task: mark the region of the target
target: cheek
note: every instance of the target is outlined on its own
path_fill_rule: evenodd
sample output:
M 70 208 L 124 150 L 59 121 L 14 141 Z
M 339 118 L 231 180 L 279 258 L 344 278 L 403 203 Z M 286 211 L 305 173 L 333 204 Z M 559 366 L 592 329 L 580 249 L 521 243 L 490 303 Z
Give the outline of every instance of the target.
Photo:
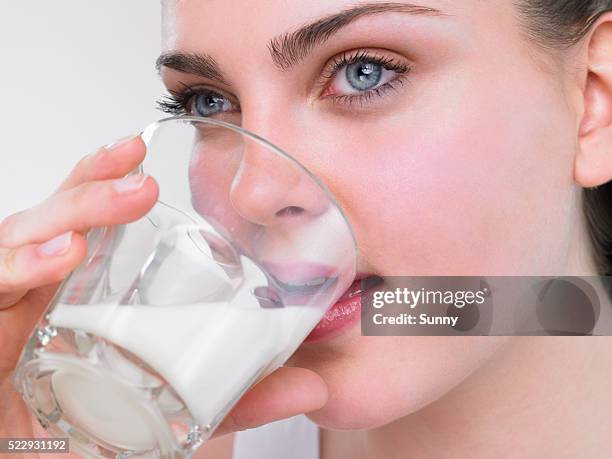
M 563 258 L 564 232 L 567 222 L 572 180 L 572 152 L 571 127 L 562 116 L 563 108 L 544 83 L 510 87 L 501 92 L 498 85 L 482 85 L 483 77 L 473 80 L 477 85 L 455 80 L 447 92 L 439 86 L 423 92 L 432 95 L 400 116 L 351 130 L 355 134 L 336 149 L 353 153 L 339 162 L 345 166 L 340 174 L 338 167 L 330 180 L 346 208 L 354 226 L 365 258 L 380 273 L 390 275 L 479 275 L 540 274 L 558 269 Z

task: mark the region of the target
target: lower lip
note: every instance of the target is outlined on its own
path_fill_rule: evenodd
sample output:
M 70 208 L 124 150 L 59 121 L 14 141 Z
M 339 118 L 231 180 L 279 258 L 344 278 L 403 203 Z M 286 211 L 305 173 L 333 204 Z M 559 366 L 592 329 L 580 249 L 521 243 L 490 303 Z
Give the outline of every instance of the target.
M 342 296 L 332 307 L 328 309 L 323 318 L 305 339 L 304 343 L 312 343 L 330 339 L 340 334 L 359 321 L 361 313 L 361 300 L 363 292 L 349 296 Z M 351 286 L 348 291 L 354 291 L 358 290 L 361 284 L 361 280 L 357 280 Z

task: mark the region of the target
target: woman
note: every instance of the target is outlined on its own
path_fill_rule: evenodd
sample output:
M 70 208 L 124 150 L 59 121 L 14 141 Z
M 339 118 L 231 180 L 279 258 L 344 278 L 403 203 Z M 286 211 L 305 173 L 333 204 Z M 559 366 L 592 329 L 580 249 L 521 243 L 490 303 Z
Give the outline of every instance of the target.
M 359 272 L 376 275 L 611 275 L 612 269 L 612 17 L 610 0 L 501 0 L 497 2 L 421 0 L 416 4 L 381 2 L 356 3 L 340 0 L 283 2 L 279 0 L 259 1 L 256 12 L 242 2 L 164 1 L 163 49 L 158 68 L 171 96 L 161 103 L 166 111 L 207 116 L 236 123 L 267 138 L 290 153 L 326 182 L 345 210 L 355 230 L 362 257 Z M 246 395 L 197 457 L 230 457 L 233 432 L 305 412 L 320 428 L 320 458 L 611 457 L 612 370 L 609 338 L 363 337 L 352 320 L 342 329 L 302 345 L 285 367 L 269 376 Z M 7 381 L 25 337 L 60 281 L 85 254 L 85 233 L 89 227 L 133 221 L 148 211 L 158 195 L 154 179 L 132 182 L 118 179 L 144 158 L 142 143 L 132 137 L 83 158 L 56 193 L 40 205 L 9 217 L 0 224 L 0 306 L 0 354 L 2 386 L 1 436 L 41 434 Z M 104 197 L 105 207 L 90 206 Z

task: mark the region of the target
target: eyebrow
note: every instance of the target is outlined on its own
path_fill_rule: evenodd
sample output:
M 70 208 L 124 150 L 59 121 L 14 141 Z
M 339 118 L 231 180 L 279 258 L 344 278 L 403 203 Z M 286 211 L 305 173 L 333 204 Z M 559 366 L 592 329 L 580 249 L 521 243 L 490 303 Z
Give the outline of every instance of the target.
M 158 58 L 156 62 L 156 68 L 159 74 L 162 67 L 167 67 L 185 73 L 189 73 L 201 76 L 208 79 L 215 80 L 223 84 L 228 84 L 215 59 L 208 55 L 199 53 L 191 53 L 173 52 L 162 53 Z
M 329 15 L 302 26 L 292 32 L 287 32 L 271 39 L 267 46 L 273 62 L 281 71 L 286 71 L 301 62 L 315 47 L 320 46 L 328 40 L 341 29 L 361 17 L 391 12 L 396 12 L 426 16 L 440 16 L 444 14 L 438 9 L 409 3 L 385 2 L 379 3 L 360 3 L 335 14 Z M 176 51 L 169 51 L 160 55 L 156 62 L 156 68 L 158 73 L 164 66 L 178 71 L 197 75 L 226 84 L 228 83 L 218 64 L 211 56 L 201 53 L 188 53 Z
M 316 46 L 320 46 L 342 28 L 361 17 L 391 12 L 398 12 L 416 15 L 437 16 L 442 15 L 441 11 L 434 8 L 406 3 L 387 2 L 381 3 L 362 3 L 344 10 L 339 13 L 319 19 L 298 29 L 293 32 L 284 34 L 271 40 L 268 47 L 274 63 L 282 70 L 288 70 L 306 57 Z

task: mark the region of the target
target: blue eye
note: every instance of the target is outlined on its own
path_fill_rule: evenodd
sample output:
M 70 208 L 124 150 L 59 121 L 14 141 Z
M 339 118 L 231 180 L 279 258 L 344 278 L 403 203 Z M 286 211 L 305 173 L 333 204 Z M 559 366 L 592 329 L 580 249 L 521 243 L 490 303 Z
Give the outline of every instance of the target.
M 371 57 L 363 53 L 359 53 L 353 56 L 343 55 L 335 60 L 327 77 L 332 81 L 324 93 L 327 97 L 333 96 L 338 100 L 350 102 L 356 100 L 353 96 L 362 96 L 371 98 L 375 94 L 379 95 L 383 92 L 402 82 L 409 69 L 407 65 L 385 57 Z
M 360 91 L 367 91 L 377 86 L 382 78 L 383 71 L 383 67 L 379 64 L 372 62 L 367 62 L 364 61 L 358 62 L 346 66 L 346 80 L 353 89 Z
M 193 95 L 187 109 L 187 113 L 205 117 L 209 117 L 219 113 L 232 110 L 232 103 L 226 98 L 220 94 L 210 91 L 204 90 Z

